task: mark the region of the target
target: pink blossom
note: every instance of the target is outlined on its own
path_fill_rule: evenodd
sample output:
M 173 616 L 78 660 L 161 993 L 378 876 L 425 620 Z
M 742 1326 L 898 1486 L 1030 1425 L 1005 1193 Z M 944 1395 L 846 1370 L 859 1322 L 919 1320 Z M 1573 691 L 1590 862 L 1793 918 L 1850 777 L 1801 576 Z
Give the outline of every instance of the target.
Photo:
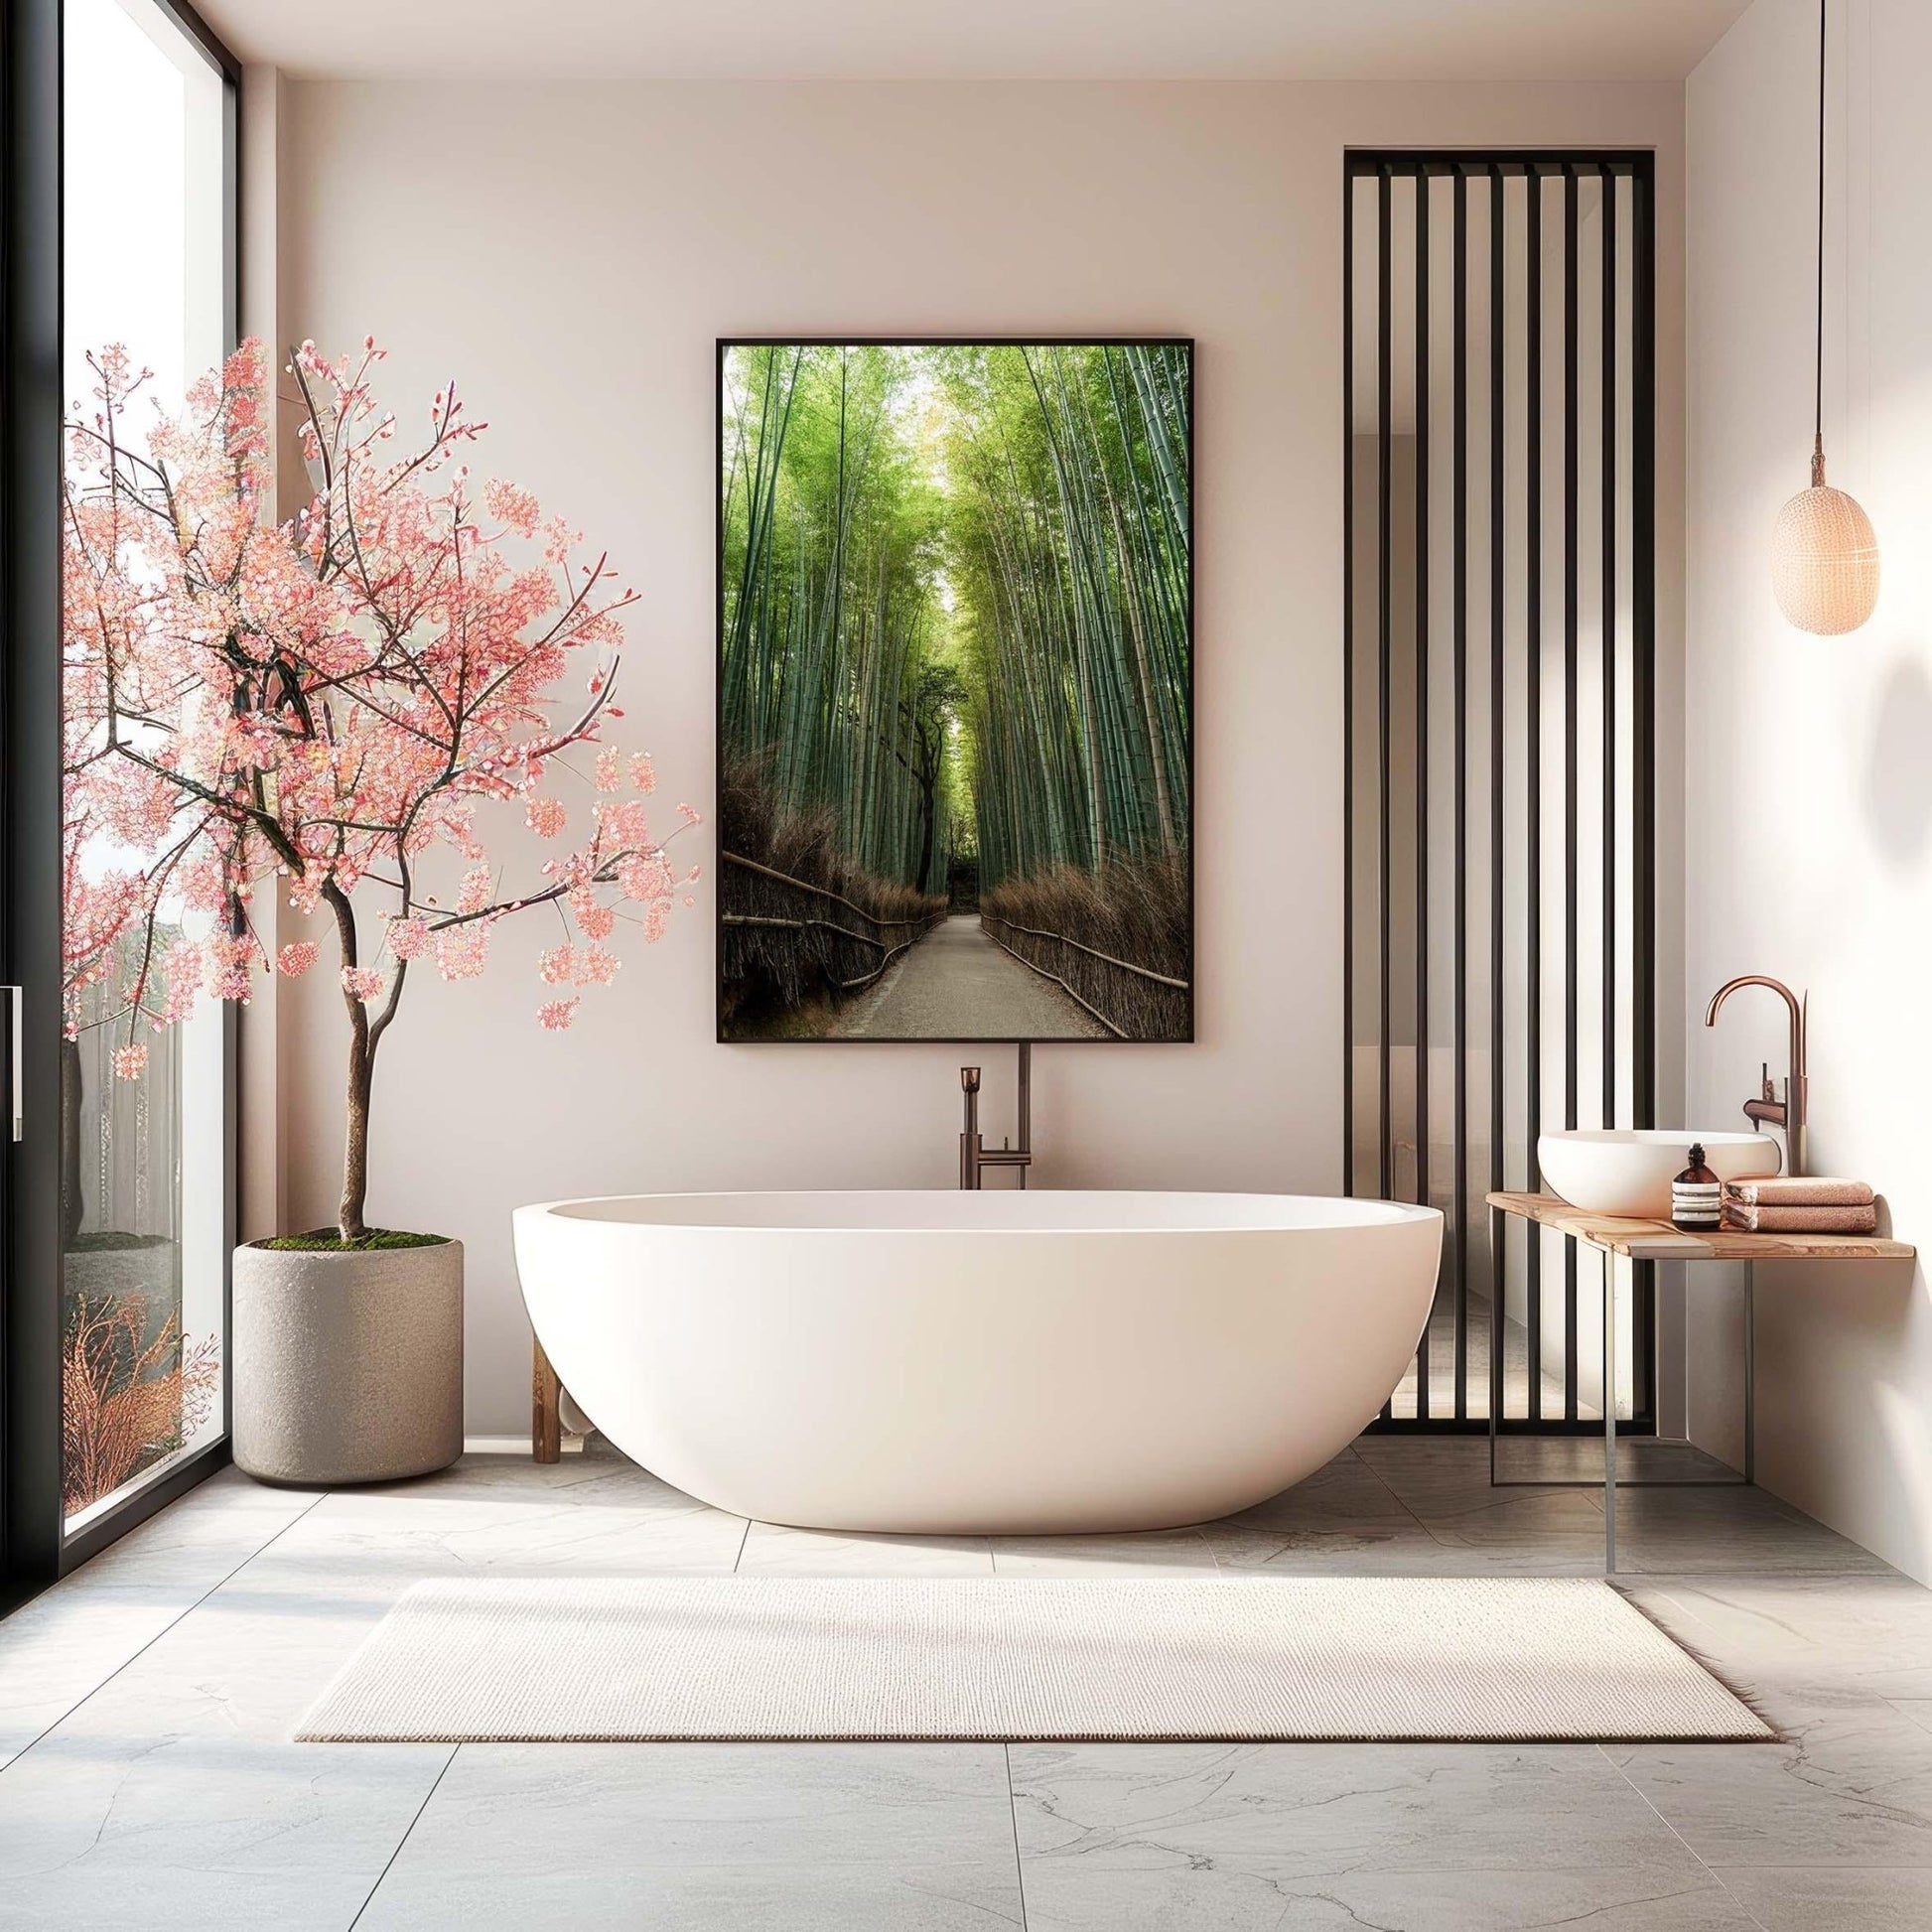
M 134 1042 L 114 1047 L 111 1057 L 113 1074 L 116 1078 L 130 1080 L 138 1078 L 144 1071 L 148 1063 L 149 1049 L 145 1042 Z
M 355 966 L 342 968 L 341 980 L 345 991 L 364 1003 L 372 1002 L 381 996 L 384 986 L 383 974 L 374 967 Z
M 602 939 L 610 937 L 615 928 L 616 915 L 613 907 L 585 893 L 572 896 L 572 912 L 580 932 L 588 939 Z
M 561 1032 L 569 1029 L 582 1002 L 578 997 L 544 1004 L 537 1009 L 537 1017 L 541 1026 L 547 1030 Z
M 541 837 L 548 839 L 558 836 L 566 828 L 568 813 L 562 801 L 548 796 L 532 796 L 526 804 L 526 821 L 529 827 Z
M 694 826 L 702 822 L 702 817 L 699 811 L 688 803 L 680 802 L 677 807 L 677 811 L 687 824 Z
M 437 931 L 434 942 L 436 962 L 441 977 L 452 982 L 481 976 L 487 964 L 487 929 L 482 920 Z
M 657 781 L 652 760 L 648 753 L 633 755 L 629 762 L 629 776 L 631 785 L 639 792 L 647 795 L 655 791 Z
M 641 800 L 626 800 L 599 807 L 600 820 L 605 831 L 620 846 L 631 848 L 643 847 L 651 843 L 647 809 Z
M 674 889 L 673 875 L 663 860 L 653 855 L 635 854 L 620 863 L 617 869 L 618 881 L 626 897 L 639 902 L 668 897 Z
M 554 985 L 569 983 L 577 972 L 575 948 L 566 944 L 541 952 L 538 958 L 538 972 L 545 983 Z
M 424 952 L 430 942 L 428 922 L 419 915 L 392 919 L 387 929 L 387 941 L 392 954 L 400 961 L 412 960 Z
M 612 792 L 618 790 L 622 781 L 622 763 L 621 755 L 616 747 L 604 747 L 597 756 L 594 768 L 594 780 L 597 790 L 604 792 Z
M 534 494 L 501 481 L 493 480 L 484 488 L 484 503 L 490 514 L 506 524 L 519 535 L 528 538 L 534 534 L 541 513 Z
M 254 955 L 252 943 L 248 938 L 225 935 L 212 935 L 203 946 L 204 987 L 212 998 L 228 1000 L 246 1000 L 250 989 L 250 973 Z
M 278 954 L 278 966 L 283 975 L 297 977 L 305 973 L 316 963 L 320 950 L 319 945 L 311 940 L 286 943 Z
M 575 981 L 580 986 L 611 984 L 616 977 L 620 963 L 618 956 L 602 945 L 591 943 L 583 949 L 576 962 Z
M 174 941 L 168 951 L 165 968 L 166 994 L 160 1017 L 163 1024 L 179 1023 L 192 1012 L 202 987 L 203 969 L 202 947 L 194 940 L 184 937 Z
M 488 864 L 484 863 L 472 868 L 465 874 L 461 885 L 458 909 L 462 913 L 480 912 L 489 904 L 494 885 L 494 875 Z

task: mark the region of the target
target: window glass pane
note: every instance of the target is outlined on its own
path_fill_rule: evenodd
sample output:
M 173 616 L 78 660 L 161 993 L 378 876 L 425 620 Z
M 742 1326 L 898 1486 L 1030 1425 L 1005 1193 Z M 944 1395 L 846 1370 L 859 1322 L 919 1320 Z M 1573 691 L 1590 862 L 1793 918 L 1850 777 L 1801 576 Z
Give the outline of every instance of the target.
M 70 1530 L 219 1432 L 225 1250 L 223 1006 L 204 998 L 186 1023 L 158 1031 L 128 1002 L 145 960 L 207 933 L 207 915 L 188 911 L 171 890 L 161 893 L 153 920 L 137 919 L 87 963 L 84 888 L 127 872 L 155 873 L 182 831 L 106 827 L 76 806 L 71 786 L 64 844 L 68 871 L 69 1035 L 63 1052 L 65 1489 Z M 97 409 L 89 357 L 116 344 L 151 374 L 125 421 L 138 448 L 157 411 L 178 412 L 190 384 L 225 352 L 224 83 L 205 55 L 153 0 L 66 0 L 64 116 L 64 380 L 71 421 L 91 421 Z M 98 722 L 76 727 L 71 646 L 67 763 L 99 752 L 109 729 Z M 145 1067 L 133 1076 L 114 1057 L 132 1043 L 147 1047 Z

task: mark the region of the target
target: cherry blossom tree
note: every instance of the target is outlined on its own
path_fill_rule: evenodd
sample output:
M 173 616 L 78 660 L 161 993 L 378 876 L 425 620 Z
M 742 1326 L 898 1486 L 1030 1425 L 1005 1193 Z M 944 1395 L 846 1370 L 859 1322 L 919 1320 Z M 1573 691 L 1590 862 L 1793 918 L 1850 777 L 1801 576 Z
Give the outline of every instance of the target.
M 304 938 L 270 949 L 255 913 L 258 889 L 326 921 L 347 1016 L 346 1138 L 338 1230 L 345 1244 L 365 1237 L 369 1114 L 376 1060 L 417 962 L 454 982 L 483 973 L 498 921 L 548 906 L 560 939 L 540 956 L 543 1027 L 568 1028 L 583 990 L 615 978 L 620 919 L 654 943 L 697 870 L 679 876 L 650 820 L 651 759 L 602 743 L 630 592 L 526 492 L 498 481 L 476 487 L 464 456 L 484 425 L 467 420 L 453 386 L 435 395 L 424 439 L 407 451 L 369 384 L 382 353 L 369 339 L 357 356 L 332 362 L 305 343 L 290 362 L 314 496 L 300 514 L 278 526 L 268 513 L 273 410 L 262 345 L 250 341 L 138 439 L 128 420 L 146 378 L 117 347 L 93 357 L 93 412 L 69 427 L 63 605 L 67 1029 L 115 1028 L 114 1073 L 136 1079 L 147 1063 L 146 1034 L 182 1021 L 203 995 L 245 1002 L 258 969 L 299 976 L 317 964 L 323 942 Z M 512 881 L 486 851 L 487 809 L 520 803 L 529 828 L 559 849 L 531 878 Z M 558 780 L 575 777 L 588 795 L 576 836 Z

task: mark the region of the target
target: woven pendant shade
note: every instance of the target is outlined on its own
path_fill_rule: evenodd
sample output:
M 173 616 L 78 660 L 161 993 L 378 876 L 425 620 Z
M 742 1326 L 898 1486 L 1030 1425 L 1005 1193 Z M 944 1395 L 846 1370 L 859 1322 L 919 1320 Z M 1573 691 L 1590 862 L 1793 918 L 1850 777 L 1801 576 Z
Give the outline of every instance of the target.
M 1794 626 L 1817 635 L 1838 635 L 1857 629 L 1872 616 L 1879 590 L 1879 558 L 1873 527 L 1859 501 L 1843 490 L 1821 483 L 1791 497 L 1779 512 L 1772 538 L 1772 585 L 1779 608 Z

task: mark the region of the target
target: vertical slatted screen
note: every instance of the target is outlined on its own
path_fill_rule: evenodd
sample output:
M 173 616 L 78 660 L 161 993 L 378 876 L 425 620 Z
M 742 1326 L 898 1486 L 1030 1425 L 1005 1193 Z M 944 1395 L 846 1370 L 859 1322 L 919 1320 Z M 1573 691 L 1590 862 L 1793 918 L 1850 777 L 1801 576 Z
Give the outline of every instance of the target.
M 1346 705 L 1345 1112 L 1348 1191 L 1435 1203 L 1449 1217 L 1437 1301 L 1412 1373 L 1383 1414 L 1384 1427 L 1601 1428 L 1603 1296 L 1614 1295 L 1622 1415 L 1636 1431 L 1653 1426 L 1653 1270 L 1614 1264 L 1483 1207 L 1485 1190 L 1538 1187 L 1537 1136 L 1548 1128 L 1650 1125 L 1654 1093 L 1654 184 L 1648 153 L 1497 154 L 1350 153 L 1344 211 L 1344 507 Z M 1489 1341 L 1498 1297 L 1504 1348 Z

